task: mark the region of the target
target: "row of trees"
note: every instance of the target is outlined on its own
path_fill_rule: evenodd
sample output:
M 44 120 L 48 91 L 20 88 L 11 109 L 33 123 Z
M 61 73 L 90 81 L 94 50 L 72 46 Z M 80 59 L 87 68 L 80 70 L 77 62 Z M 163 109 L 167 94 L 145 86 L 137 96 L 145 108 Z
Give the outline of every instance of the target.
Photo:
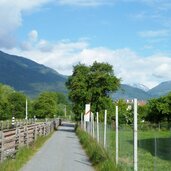
M 171 122 L 171 93 L 170 93 L 165 96 L 159 98 L 155 98 L 148 100 L 146 105 L 142 106 L 138 106 L 138 118 L 139 122 L 145 121 L 152 123 Z M 128 105 L 125 100 L 122 100 L 122 99 L 116 102 L 115 101 L 115 106 L 118 105 L 119 109 L 119 123 L 122 124 L 129 124 L 133 123 L 133 103 L 131 109 L 128 109 Z M 113 120 L 115 116 L 116 115 L 113 115 Z
M 171 122 L 171 93 L 170 93 L 167 95 L 159 98 L 155 98 L 148 101 L 147 105 L 146 105 L 142 107 L 140 107 L 140 112 L 138 113 L 142 114 L 140 116 L 146 120 L 150 122 L 157 123 L 164 121 Z
M 28 117 L 30 118 L 34 118 L 32 117 L 36 116 L 36 118 L 52 118 L 56 116 L 64 116 L 65 110 L 65 109 L 69 110 L 66 112 L 69 112 L 70 108 L 70 106 L 67 99 L 63 94 L 54 92 L 44 92 L 37 97 L 37 98 L 32 100 L 22 93 L 16 91 L 10 87 L 9 86 L 0 84 L 0 120 L 12 119 L 12 115 L 13 116 L 17 118 L 23 119 L 25 118 L 26 106 L 26 98 L 28 101 Z

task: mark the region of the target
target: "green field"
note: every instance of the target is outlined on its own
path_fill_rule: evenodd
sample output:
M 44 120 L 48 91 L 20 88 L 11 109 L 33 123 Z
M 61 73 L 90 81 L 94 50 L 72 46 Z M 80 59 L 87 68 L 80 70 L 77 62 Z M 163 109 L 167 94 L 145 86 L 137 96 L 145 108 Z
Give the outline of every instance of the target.
M 171 171 L 171 131 L 169 130 L 160 131 L 158 130 L 151 129 L 149 130 L 144 130 L 146 131 L 139 130 L 138 133 L 138 169 L 141 171 Z M 133 132 L 131 128 L 127 126 L 126 126 L 119 129 L 119 165 L 126 171 L 133 170 Z M 108 153 L 113 159 L 115 161 L 115 130 L 110 127 L 112 126 L 108 126 L 107 129 L 107 151 Z M 103 144 L 103 125 L 101 125 L 100 128 L 100 143 Z

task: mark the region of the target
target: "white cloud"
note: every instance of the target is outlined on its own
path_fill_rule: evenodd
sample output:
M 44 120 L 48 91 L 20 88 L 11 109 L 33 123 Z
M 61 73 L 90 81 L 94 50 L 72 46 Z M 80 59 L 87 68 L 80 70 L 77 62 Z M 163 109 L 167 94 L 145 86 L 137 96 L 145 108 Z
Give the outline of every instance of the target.
M 33 30 L 27 35 L 29 36 L 29 40 L 34 42 L 37 41 L 38 37 L 38 33 L 37 30 Z
M 67 41 L 63 41 L 52 43 L 42 39 L 38 39 L 36 43 L 30 43 L 30 49 L 24 49 L 14 48 L 11 50 L 6 50 L 6 52 L 19 55 L 24 56 L 37 62 L 48 66 L 54 69 L 63 74 L 68 75 L 72 73 L 73 64 L 74 65 L 78 64 L 79 62 L 84 63 L 90 66 L 95 60 L 99 62 L 107 62 L 114 66 L 114 70 L 115 74 L 123 80 L 123 83 L 130 83 L 128 84 L 137 83 L 141 83 L 150 87 L 152 87 L 163 81 L 171 80 L 171 75 L 168 73 L 171 73 L 171 59 L 169 56 L 158 54 L 152 56 L 142 57 L 137 54 L 133 51 L 127 48 L 121 49 L 110 49 L 105 47 L 101 47 L 91 48 L 89 42 L 84 40 L 80 40 L 75 42 Z
M 114 4 L 116 1 L 117 0 L 57 0 L 57 1 L 60 5 L 64 5 L 77 6 L 91 7 L 92 5 L 92 7 L 102 5 Z
M 50 1 L 52 0 L 49 0 L 9 0 L 1 0 L 0 3 L 0 43 L 0 47 L 7 47 L 9 48 L 15 45 L 15 38 L 14 33 L 17 28 L 22 25 L 22 13 L 27 11 L 31 11 L 36 9 L 42 5 Z M 12 39 L 13 41 L 10 40 Z
M 169 30 L 162 29 L 164 30 L 151 30 L 139 32 L 139 35 L 144 38 L 155 38 L 166 37 L 170 35 L 170 34 Z

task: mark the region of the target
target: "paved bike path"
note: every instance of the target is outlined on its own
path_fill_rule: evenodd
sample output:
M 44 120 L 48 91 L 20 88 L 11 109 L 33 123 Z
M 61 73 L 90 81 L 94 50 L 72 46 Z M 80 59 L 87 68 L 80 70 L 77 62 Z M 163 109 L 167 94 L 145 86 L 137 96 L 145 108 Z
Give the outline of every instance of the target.
M 55 132 L 52 136 L 43 146 L 21 170 L 22 171 L 94 171 L 94 170 L 79 142 L 79 141 L 74 131 L 74 124 L 68 123 L 63 123 L 63 125 L 59 127 L 58 131 Z

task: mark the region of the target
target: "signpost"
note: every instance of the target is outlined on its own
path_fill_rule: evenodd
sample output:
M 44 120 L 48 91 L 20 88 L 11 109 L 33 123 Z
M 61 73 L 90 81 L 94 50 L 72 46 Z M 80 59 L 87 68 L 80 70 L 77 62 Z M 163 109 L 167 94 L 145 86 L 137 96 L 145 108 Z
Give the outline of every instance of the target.
M 87 126 L 90 121 L 90 115 L 91 113 L 90 108 L 90 104 L 86 104 L 85 107 L 84 121 L 84 130 L 87 131 Z M 89 129 L 89 131 L 90 131 L 90 130 Z

